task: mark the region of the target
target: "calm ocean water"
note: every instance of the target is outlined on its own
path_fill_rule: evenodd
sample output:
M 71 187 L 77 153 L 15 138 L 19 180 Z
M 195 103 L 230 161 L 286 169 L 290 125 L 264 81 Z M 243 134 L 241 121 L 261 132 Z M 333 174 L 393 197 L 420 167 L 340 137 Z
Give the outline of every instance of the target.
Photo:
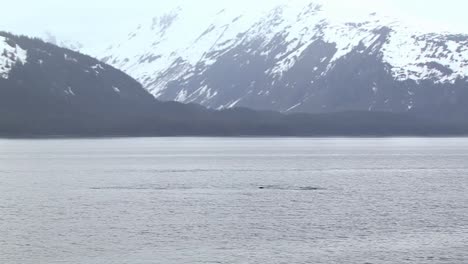
M 235 139 L 193 138 L 140 138 L 136 139 L 25 140 L 0 140 L 0 264 L 108 264 L 201 263 L 436 263 L 468 264 L 468 139 L 261 139 L 239 138 Z

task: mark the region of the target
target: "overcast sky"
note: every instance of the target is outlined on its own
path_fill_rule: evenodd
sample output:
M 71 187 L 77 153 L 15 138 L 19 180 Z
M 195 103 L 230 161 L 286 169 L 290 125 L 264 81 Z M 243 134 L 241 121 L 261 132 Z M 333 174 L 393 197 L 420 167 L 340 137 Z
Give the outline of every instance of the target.
M 0 30 L 6 30 L 17 34 L 42 35 L 45 31 L 49 31 L 63 39 L 78 40 L 88 45 L 96 45 L 109 42 L 114 35 L 134 28 L 139 18 L 155 16 L 174 5 L 176 1 L 196 1 L 202 9 L 205 5 L 222 4 L 233 1 L 237 4 L 249 5 L 253 4 L 259 6 L 271 0 L 78 0 L 20 0 L 12 1 L 2 0 L 2 14 L 0 18 Z M 466 12 L 468 5 L 468 0 L 321 0 L 327 1 L 339 12 L 344 13 L 367 9 L 375 9 L 379 12 L 385 12 L 406 20 L 410 20 L 414 23 L 424 23 L 456 32 L 468 33 L 468 16 Z M 283 0 L 293 2 L 296 0 Z

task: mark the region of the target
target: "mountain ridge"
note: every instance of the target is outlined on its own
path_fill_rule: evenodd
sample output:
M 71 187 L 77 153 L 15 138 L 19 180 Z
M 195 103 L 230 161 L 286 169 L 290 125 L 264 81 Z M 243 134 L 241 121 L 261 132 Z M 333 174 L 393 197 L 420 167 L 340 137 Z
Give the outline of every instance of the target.
M 239 15 L 239 10 L 222 9 L 209 11 L 215 15 L 200 14 L 195 21 L 190 9 L 181 7 L 138 27 L 136 31 L 130 33 L 127 38 L 106 51 L 103 60 L 126 72 L 139 81 L 157 98 L 161 100 L 198 103 L 214 109 L 223 109 L 237 106 L 285 112 L 381 111 L 405 112 L 443 104 L 463 105 L 468 99 L 463 91 L 468 83 L 468 37 L 464 35 L 433 33 L 418 31 L 391 18 L 372 13 L 362 17 L 337 20 L 331 19 L 319 1 L 302 1 L 303 5 L 284 4 L 260 11 L 247 11 Z
M 423 136 L 464 135 L 468 134 L 468 123 L 444 122 L 411 114 L 400 114 L 385 112 L 346 112 L 315 114 L 285 114 L 273 111 L 259 111 L 243 108 L 236 108 L 217 111 L 193 103 L 163 102 L 157 100 L 151 95 L 134 79 L 122 72 L 92 57 L 31 38 L 0 32 L 0 45 L 5 49 L 0 55 L 0 68 L 3 73 L 0 77 L 0 137 L 96 137 L 119 136 L 397 136 L 418 135 Z

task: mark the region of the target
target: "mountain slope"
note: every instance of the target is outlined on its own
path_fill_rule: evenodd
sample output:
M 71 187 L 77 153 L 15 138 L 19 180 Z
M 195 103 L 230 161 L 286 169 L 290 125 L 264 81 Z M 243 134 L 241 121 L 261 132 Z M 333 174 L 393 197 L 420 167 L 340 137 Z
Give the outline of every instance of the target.
M 265 6 L 260 10 L 231 6 L 223 9 L 209 8 L 194 15 L 192 4 L 187 4 L 142 24 L 123 40 L 115 43 L 106 51 L 103 60 L 126 72 L 142 83 L 144 87 L 159 99 L 199 103 L 215 110 L 237 106 L 291 112 L 381 111 L 404 112 L 446 107 L 466 110 L 468 103 L 468 36 L 424 32 L 387 17 L 380 16 L 374 13 L 365 16 L 336 18 L 331 16 L 322 1 L 302 0 L 285 4 Z
M 345 135 L 361 136 L 366 135 L 458 135 L 468 133 L 468 125 L 457 123 L 442 123 L 405 114 L 398 114 L 375 112 L 348 112 L 329 114 L 297 114 L 289 115 L 268 111 L 256 111 L 240 108 L 218 111 L 208 109 L 198 105 L 158 101 L 151 95 L 136 81 L 122 72 L 93 58 L 34 39 L 0 32 L 0 136 L 18 137 L 26 136 L 159 136 L 194 135 L 233 136 L 248 135 L 267 136 L 322 136 Z
M 45 97 L 65 103 L 71 106 L 83 103 L 96 103 L 94 106 L 99 107 L 104 111 L 106 107 L 112 107 L 113 103 L 128 102 L 152 102 L 153 98 L 144 91 L 139 83 L 122 72 L 97 60 L 87 56 L 43 42 L 37 39 L 30 39 L 26 37 L 19 37 L 6 33 L 0 33 L 0 45 L 4 50 L 0 60 L 4 61 L 0 66 L 4 69 L 0 80 L 2 87 L 2 92 L 12 92 L 27 91 Z M 97 103 L 104 103 L 100 107 Z
M 92 130 L 96 123 L 102 126 L 128 119 L 133 116 L 141 116 L 150 111 L 154 103 L 154 98 L 145 91 L 138 82 L 120 71 L 97 60 L 87 56 L 43 42 L 37 39 L 31 39 L 0 32 L 0 105 L 1 127 L 13 132 L 16 128 L 26 131 L 30 129 L 40 131 L 59 127 L 70 132 L 82 125 Z M 103 120 L 108 120 L 109 124 L 102 123 Z

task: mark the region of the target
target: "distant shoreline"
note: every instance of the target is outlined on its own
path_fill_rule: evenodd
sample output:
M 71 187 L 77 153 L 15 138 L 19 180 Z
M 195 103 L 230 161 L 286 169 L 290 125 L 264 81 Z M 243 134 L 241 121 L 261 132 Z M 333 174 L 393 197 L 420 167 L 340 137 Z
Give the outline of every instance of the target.
M 214 138 L 225 139 L 223 138 L 242 139 L 246 139 L 250 138 L 255 139 L 285 139 L 289 138 L 294 139 L 345 139 L 349 138 L 358 139 L 377 139 L 400 138 L 468 138 L 468 133 L 456 135 L 452 134 L 440 135 L 442 134 L 428 135 L 419 135 L 415 134 L 409 135 L 403 135 L 399 134 L 391 135 L 321 135 L 299 136 L 267 135 L 213 135 L 93 135 L 44 135 L 14 136 L 10 136 L 0 135 L 0 140 L 52 140 L 69 139 L 73 140 L 88 139 L 119 139 L 142 138 Z

